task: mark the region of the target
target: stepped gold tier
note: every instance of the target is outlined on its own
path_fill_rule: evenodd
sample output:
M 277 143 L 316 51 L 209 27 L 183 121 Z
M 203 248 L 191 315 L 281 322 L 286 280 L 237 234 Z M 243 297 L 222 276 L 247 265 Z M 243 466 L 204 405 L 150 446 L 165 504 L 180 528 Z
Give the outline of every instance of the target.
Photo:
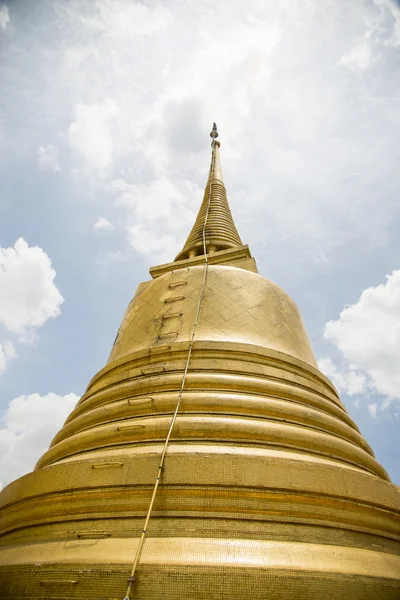
M 229 210 L 219 164 L 218 145 L 214 142 L 211 168 L 201 212 L 183 250 L 176 261 L 150 269 L 153 279 L 140 285 L 125 314 L 106 367 L 97 374 L 45 454 L 40 459 L 34 471 L 8 485 L 0 494 L 0 596 L 3 600 L 48 599 L 123 600 L 155 482 L 159 462 L 180 391 L 189 350 L 191 354 L 180 407 L 167 450 L 166 459 L 130 598 L 139 600 L 184 599 L 318 600 L 322 599 L 395 600 L 400 598 L 399 494 L 344 407 L 330 381 L 318 369 L 303 323 L 294 302 L 279 287 L 259 274 L 248 247 L 241 244 Z M 192 341 L 202 286 L 203 294 L 197 327 Z M 199 242 L 204 238 L 208 263 Z

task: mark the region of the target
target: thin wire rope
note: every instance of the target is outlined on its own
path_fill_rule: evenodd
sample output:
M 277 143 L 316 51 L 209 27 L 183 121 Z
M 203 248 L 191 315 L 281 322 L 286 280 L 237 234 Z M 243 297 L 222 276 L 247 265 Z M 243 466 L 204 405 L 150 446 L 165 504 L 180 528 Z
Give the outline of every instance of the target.
M 216 143 L 213 137 L 212 148 L 212 153 L 210 173 L 210 182 L 208 202 L 202 233 L 203 249 L 205 260 L 202 283 L 193 330 L 189 345 L 188 353 L 183 374 L 182 381 L 175 409 L 170 424 L 161 455 L 158 470 L 144 524 L 132 567 L 124 600 L 130 600 L 130 596 L 135 579 L 136 570 L 140 560 L 147 532 L 148 525 L 150 520 L 160 481 L 169 444 L 173 429 L 177 418 L 184 390 L 193 347 L 194 340 L 199 319 L 203 300 L 209 262 L 208 260 L 206 242 L 206 228 L 210 209 L 213 180 L 215 165 L 215 151 Z

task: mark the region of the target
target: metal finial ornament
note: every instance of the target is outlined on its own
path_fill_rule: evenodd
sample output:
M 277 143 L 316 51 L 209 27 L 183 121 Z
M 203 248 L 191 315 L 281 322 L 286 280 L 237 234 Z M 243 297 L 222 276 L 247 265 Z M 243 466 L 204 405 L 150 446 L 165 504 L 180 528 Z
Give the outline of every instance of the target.
M 211 130 L 210 135 L 213 139 L 213 141 L 217 138 L 219 134 L 218 133 L 217 126 L 215 122 L 213 124 L 212 132 Z

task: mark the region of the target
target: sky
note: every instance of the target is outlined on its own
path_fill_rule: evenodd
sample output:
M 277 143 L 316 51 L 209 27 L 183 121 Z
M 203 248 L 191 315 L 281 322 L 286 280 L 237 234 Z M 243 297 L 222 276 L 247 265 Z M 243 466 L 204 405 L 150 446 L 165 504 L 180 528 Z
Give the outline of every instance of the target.
M 122 316 L 139 283 L 149 278 L 148 267 L 172 260 L 184 243 L 201 202 L 210 160 L 210 129 L 215 120 L 220 131 L 222 168 L 232 212 L 243 243 L 248 243 L 261 273 L 290 293 L 301 311 L 320 368 L 335 384 L 346 407 L 394 482 L 400 485 L 400 201 L 400 4 L 392 0 L 274 0 L 163 0 L 34 0 L 0 2 L 0 487 L 32 469 L 96 372 L 105 365 Z

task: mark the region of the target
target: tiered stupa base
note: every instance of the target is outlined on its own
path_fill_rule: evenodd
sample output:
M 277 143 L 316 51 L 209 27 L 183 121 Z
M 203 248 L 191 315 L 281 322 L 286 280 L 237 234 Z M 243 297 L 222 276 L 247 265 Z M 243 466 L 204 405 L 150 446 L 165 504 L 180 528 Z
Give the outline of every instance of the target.
M 400 596 L 400 555 L 395 530 L 399 495 L 342 408 L 330 383 L 314 368 L 282 353 L 244 344 L 196 342 L 182 405 L 139 568 L 133 599 L 150 600 L 166 599 L 311 600 L 349 598 L 356 600 L 397 600 Z M 154 482 L 162 446 L 179 385 L 188 343 L 175 343 L 167 349 L 162 347 L 151 357 L 143 350 L 110 364 L 98 374 L 36 470 L 13 483 L 2 492 L 3 515 L 0 542 L 0 587 L 3 600 L 68 600 L 122 600 Z M 210 372 L 218 363 L 218 375 Z

